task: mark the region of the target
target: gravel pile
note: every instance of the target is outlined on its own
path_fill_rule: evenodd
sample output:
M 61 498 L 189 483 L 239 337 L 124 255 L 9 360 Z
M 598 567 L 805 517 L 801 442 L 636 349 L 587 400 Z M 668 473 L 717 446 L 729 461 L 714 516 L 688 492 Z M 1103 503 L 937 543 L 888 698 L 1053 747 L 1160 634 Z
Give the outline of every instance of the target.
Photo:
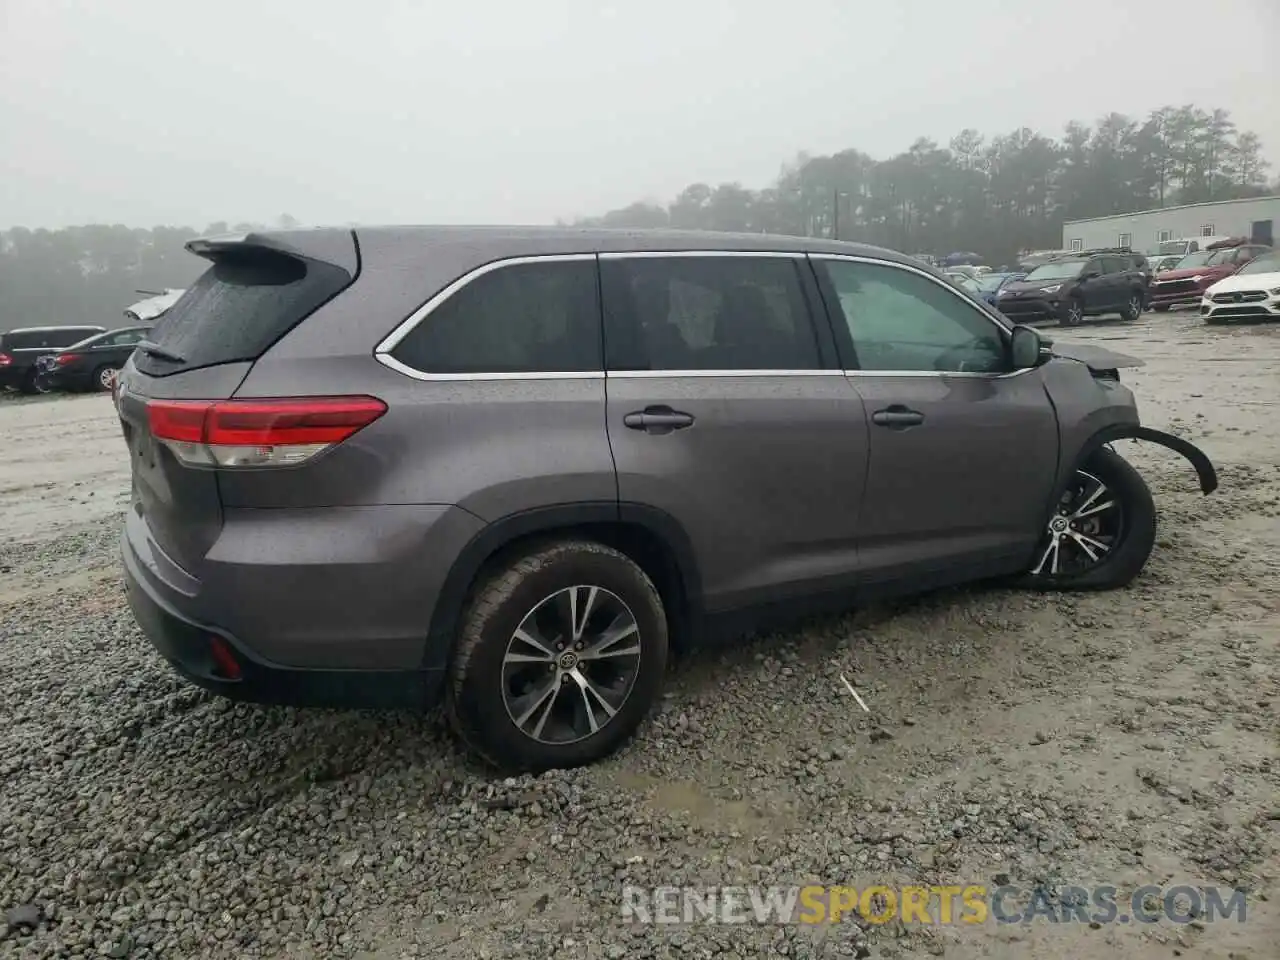
M 1021 946 L 1038 958 L 1193 955 L 1210 947 L 1257 960 L 1273 955 L 1280 781 L 1277 746 L 1280 537 L 1280 459 L 1250 460 L 1238 430 L 1217 450 L 1226 495 L 1200 499 L 1187 467 L 1160 453 L 1133 455 L 1152 483 L 1161 511 L 1161 545 L 1144 578 L 1122 594 L 1041 596 L 998 589 L 953 591 L 695 655 L 676 672 L 658 714 L 617 758 L 587 770 L 501 780 L 460 753 L 437 717 L 261 708 L 216 700 L 175 678 L 141 638 L 123 602 L 115 562 L 118 515 L 71 524 L 0 551 L 0 957 L 592 957 L 978 957 L 1009 949 L 1025 931 L 962 927 L 631 926 L 620 923 L 622 884 L 963 883 L 1046 885 L 1181 883 L 1239 885 L 1252 892 L 1250 923 L 1242 927 L 1061 928 Z M 1191 436 L 1229 432 L 1205 400 L 1192 409 L 1170 408 L 1209 417 Z M 851 679 L 871 710 L 863 713 L 840 679 Z

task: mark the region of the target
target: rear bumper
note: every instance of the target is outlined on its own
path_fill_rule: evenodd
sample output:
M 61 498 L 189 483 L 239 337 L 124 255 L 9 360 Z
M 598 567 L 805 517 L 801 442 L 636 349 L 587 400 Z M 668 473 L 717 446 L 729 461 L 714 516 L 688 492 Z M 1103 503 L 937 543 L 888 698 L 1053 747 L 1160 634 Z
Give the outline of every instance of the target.
M 1150 306 L 1170 307 L 1191 304 L 1199 304 L 1203 296 L 1203 289 L 1199 287 L 1183 288 L 1171 291 L 1163 289 L 1157 284 L 1152 287 L 1149 298 Z
M 435 595 L 456 551 L 455 538 L 467 542 L 481 523 L 469 514 L 446 506 L 392 506 L 317 510 L 227 510 L 221 534 L 201 564 L 199 579 L 180 567 L 153 540 L 147 523 L 135 508 L 128 509 L 122 540 L 122 555 L 128 601 L 144 634 L 177 671 L 198 685 L 234 699 L 266 703 L 343 707 L 425 707 L 439 700 L 449 649 L 428 650 L 428 634 Z M 230 678 L 215 656 L 213 638 L 219 638 L 235 659 L 239 678 Z
M 443 670 L 368 671 L 306 669 L 285 667 L 260 660 L 244 644 L 220 630 L 197 624 L 179 615 L 154 593 L 136 567 L 137 559 L 126 543 L 124 547 L 126 595 L 134 616 L 146 637 L 178 674 L 202 688 L 233 700 L 276 705 L 342 708 L 423 709 L 438 702 L 443 689 Z M 220 637 L 230 649 L 238 668 L 239 678 L 229 679 L 214 657 L 211 638 Z
M 0 389 L 11 387 L 15 388 L 19 386 L 32 368 L 25 366 L 12 366 L 0 367 Z

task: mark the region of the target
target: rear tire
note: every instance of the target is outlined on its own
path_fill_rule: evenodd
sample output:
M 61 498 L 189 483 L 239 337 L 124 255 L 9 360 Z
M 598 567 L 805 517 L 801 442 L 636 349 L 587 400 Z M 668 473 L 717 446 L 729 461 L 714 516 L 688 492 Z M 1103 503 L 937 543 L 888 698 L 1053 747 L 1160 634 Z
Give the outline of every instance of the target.
M 90 389 L 99 392 L 110 392 L 115 378 L 119 373 L 118 369 L 110 365 L 103 365 L 94 370 L 90 383 Z
M 502 566 L 479 584 L 464 614 L 447 684 L 446 712 L 456 733 L 479 755 L 505 772 L 538 772 L 586 765 L 612 753 L 630 736 L 645 717 L 662 687 L 668 655 L 667 621 L 661 598 L 646 573 L 623 553 L 593 541 L 573 540 L 544 544 Z
M 1150 490 L 1136 469 L 1112 450 L 1103 448 L 1092 455 L 1078 470 L 1035 550 L 1030 570 L 1017 581 L 1023 586 L 1040 590 L 1108 590 L 1126 586 L 1141 572 L 1151 553 L 1156 537 L 1156 512 Z M 1063 528 L 1055 533 L 1054 526 Z

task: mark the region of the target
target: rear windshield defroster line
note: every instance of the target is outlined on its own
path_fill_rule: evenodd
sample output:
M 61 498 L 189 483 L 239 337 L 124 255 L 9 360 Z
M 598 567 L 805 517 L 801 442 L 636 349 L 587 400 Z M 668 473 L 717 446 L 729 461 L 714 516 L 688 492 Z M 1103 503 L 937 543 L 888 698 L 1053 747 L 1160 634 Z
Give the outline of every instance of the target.
M 350 285 L 354 278 L 345 270 L 333 264 L 291 256 L 259 248 L 222 251 L 213 256 L 213 264 L 159 320 L 148 339 L 159 349 L 151 352 L 140 350 L 135 355 L 135 367 L 147 375 L 162 376 L 224 363 L 254 361 L 315 310 Z

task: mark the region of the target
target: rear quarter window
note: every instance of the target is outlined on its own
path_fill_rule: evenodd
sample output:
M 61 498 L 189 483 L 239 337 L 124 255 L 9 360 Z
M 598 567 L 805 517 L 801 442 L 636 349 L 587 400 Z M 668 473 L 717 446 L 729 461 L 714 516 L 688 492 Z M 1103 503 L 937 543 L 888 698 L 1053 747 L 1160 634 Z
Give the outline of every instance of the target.
M 395 359 L 411 369 L 428 374 L 460 374 L 590 372 L 603 370 L 598 288 L 593 260 L 545 260 L 501 266 L 473 279 L 428 314 L 391 352 Z
M 183 360 L 179 362 L 140 352 L 134 363 L 140 371 L 152 375 L 163 375 L 224 363 L 257 360 L 267 349 L 328 300 L 347 287 L 354 278 L 338 266 L 259 250 L 221 254 L 213 264 L 158 321 L 147 338 Z

